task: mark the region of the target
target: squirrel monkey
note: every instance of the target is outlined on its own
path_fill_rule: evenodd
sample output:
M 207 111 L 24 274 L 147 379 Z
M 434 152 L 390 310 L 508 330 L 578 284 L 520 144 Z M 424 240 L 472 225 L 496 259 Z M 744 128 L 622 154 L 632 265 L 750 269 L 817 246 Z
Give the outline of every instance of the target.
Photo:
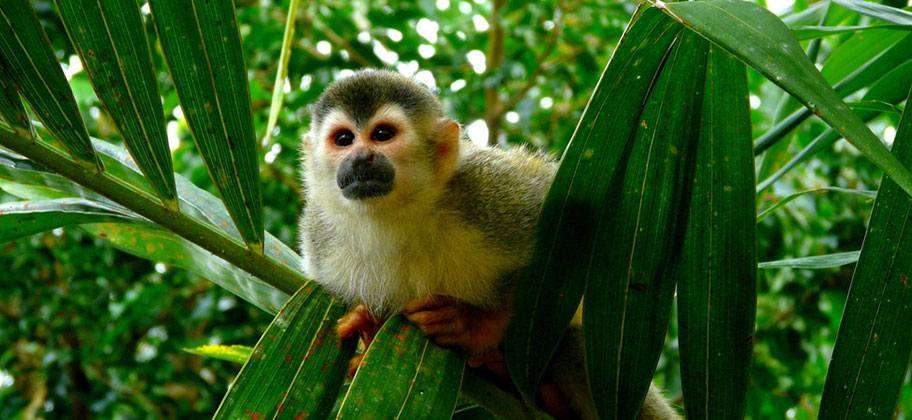
M 462 347 L 469 355 L 470 366 L 486 366 L 496 374 L 507 375 L 499 348 L 511 315 L 513 286 L 519 271 L 531 258 L 538 215 L 558 164 L 551 158 L 519 148 L 508 150 L 478 147 L 463 137 L 459 124 L 447 117 L 438 98 L 425 87 L 392 71 L 365 69 L 330 85 L 313 107 L 310 131 L 303 138 L 303 171 L 305 206 L 300 222 L 300 244 L 306 274 L 343 300 L 359 304 L 339 321 L 339 336 L 349 337 L 359 333 L 367 346 L 385 318 L 400 312 L 439 344 Z M 581 342 L 578 334 L 569 333 L 562 346 L 574 356 L 557 355 L 538 397 L 542 407 L 559 418 L 596 418 L 585 387 Z M 640 417 L 644 419 L 678 418 L 659 394 L 652 389 Z

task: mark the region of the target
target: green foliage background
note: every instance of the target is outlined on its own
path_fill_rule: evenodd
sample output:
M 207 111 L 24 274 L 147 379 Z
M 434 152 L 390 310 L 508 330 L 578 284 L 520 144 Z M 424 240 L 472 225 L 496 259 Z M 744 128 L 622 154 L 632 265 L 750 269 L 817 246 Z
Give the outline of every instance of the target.
M 240 366 L 186 353 L 181 349 L 216 343 L 253 345 L 272 317 L 200 277 L 119 252 L 75 228 L 65 228 L 0 245 L 0 419 L 63 418 L 196 418 L 211 415 Z M 486 120 L 492 144 L 529 143 L 558 154 L 565 146 L 597 80 L 635 7 L 631 2 L 558 0 L 392 1 L 307 1 L 298 15 L 297 36 L 292 49 L 284 107 L 271 140 L 260 148 L 266 229 L 288 245 L 295 242 L 298 209 L 297 141 L 309 124 L 309 107 L 326 85 L 345 72 L 367 66 L 396 68 L 405 73 L 430 72 L 449 112 L 466 125 Z M 853 268 L 849 266 L 826 270 L 773 269 L 760 271 L 755 353 L 747 415 L 751 418 L 814 418 Z M 856 195 L 829 192 L 803 196 L 763 220 L 758 226 L 759 260 L 766 261 L 860 249 L 872 202 Z M 288 4 L 284 1 L 236 1 L 247 63 L 257 136 L 264 136 Z M 792 192 L 822 186 L 875 190 L 882 172 L 842 141 L 758 196 L 758 209 L 765 209 Z M 180 142 L 174 150 L 175 170 L 211 192 L 215 192 L 180 112 L 175 110 L 178 101 L 160 54 L 154 54 L 168 127 Z M 94 94 L 85 72 L 73 72 L 71 82 L 91 136 L 116 140 L 118 134 Z M 771 126 L 782 92 L 757 74 L 750 73 L 755 138 Z M 656 380 L 678 404 L 681 399 L 675 323 L 673 319 Z M 50 1 L 32 0 L 63 64 L 72 65 L 77 60 Z M 800 150 L 825 128 L 819 121 L 803 125 L 790 138 L 792 152 Z M 486 70 L 478 74 L 466 58 L 475 49 L 488 55 Z M 872 123 L 878 135 L 897 125 L 899 115 L 890 114 Z M 850 35 L 827 37 L 822 46 L 823 57 Z M 426 20 L 438 24 L 436 39 L 420 35 L 415 27 L 428 27 Z M 901 398 L 902 412 L 912 411 L 912 396 L 907 386 Z M 799 12 L 810 5 L 800 0 L 792 7 Z M 149 37 L 156 39 L 146 13 Z M 0 193 L 2 202 L 14 199 Z

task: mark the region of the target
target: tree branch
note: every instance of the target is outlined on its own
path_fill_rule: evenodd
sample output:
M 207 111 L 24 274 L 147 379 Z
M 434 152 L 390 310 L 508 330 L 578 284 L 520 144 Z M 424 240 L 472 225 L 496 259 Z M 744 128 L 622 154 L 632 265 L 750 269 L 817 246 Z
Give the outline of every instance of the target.
M 486 112 L 485 121 L 489 130 L 488 144 L 494 144 L 501 131 L 503 117 L 537 84 L 537 77 L 553 66 L 555 62 L 561 61 L 563 57 L 557 60 L 545 60 L 552 54 L 557 43 L 560 31 L 560 21 L 556 20 L 555 25 L 548 34 L 544 51 L 536 57 L 537 67 L 525 81 L 522 86 L 509 97 L 506 102 L 500 102 L 499 91 L 493 87 L 486 88 Z M 497 18 L 498 2 L 495 0 L 495 12 L 492 16 L 490 25 L 492 32 L 492 39 L 489 45 L 494 45 L 496 41 L 500 43 L 497 48 L 489 47 L 487 71 L 500 65 L 503 60 L 503 31 Z M 499 58 L 493 66 L 491 56 L 495 53 L 499 53 Z M 499 35 L 494 29 L 496 23 Z M 501 7 L 504 1 L 499 1 Z
M 364 67 L 376 67 L 377 65 L 356 51 L 347 40 L 344 39 L 331 29 L 321 24 L 320 29 L 330 42 L 337 46 L 338 48 L 347 52 L 351 60 Z M 305 39 L 313 39 L 313 35 L 312 26 L 316 26 L 317 22 L 310 13 L 302 13 L 304 26 L 303 30 L 306 34 Z M 324 56 L 312 48 L 306 48 L 311 54 L 319 58 L 324 58 Z
M 504 32 L 500 20 L 500 12 L 507 0 L 494 0 L 492 13 L 489 19 L 489 34 L 488 51 L 486 55 L 486 75 L 490 73 L 501 66 L 504 58 Z M 500 102 L 499 89 L 495 86 L 489 86 L 484 89 L 485 99 L 485 106 L 486 114 L 484 119 L 489 131 L 487 142 L 490 145 L 494 144 L 500 132 L 500 128 L 502 124 L 502 118 L 497 117 L 498 111 L 501 107 Z

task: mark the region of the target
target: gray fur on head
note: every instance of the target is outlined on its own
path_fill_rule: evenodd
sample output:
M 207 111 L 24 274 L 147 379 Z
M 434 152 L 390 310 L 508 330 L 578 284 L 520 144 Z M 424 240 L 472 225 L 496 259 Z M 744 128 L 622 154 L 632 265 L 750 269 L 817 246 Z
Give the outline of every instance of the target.
M 394 71 L 375 69 L 363 69 L 353 75 L 332 83 L 319 98 L 313 109 L 312 122 L 318 126 L 330 111 L 338 108 L 344 112 L 361 128 L 376 112 L 383 105 L 394 104 L 399 106 L 414 119 L 423 120 L 430 118 L 441 118 L 445 116 L 443 107 L 438 98 L 426 87 Z

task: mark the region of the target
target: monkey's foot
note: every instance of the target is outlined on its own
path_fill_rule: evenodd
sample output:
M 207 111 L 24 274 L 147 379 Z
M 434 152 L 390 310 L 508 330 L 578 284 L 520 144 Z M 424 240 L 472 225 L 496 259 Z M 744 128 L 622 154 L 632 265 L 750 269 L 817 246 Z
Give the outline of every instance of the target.
M 503 371 L 503 357 L 498 348 L 509 322 L 509 301 L 495 308 L 481 308 L 460 302 L 452 297 L 436 295 L 415 300 L 407 304 L 403 312 L 408 320 L 420 328 L 425 335 L 432 336 L 438 344 L 458 346 L 469 354 L 469 364 L 473 366 L 487 366 L 496 373 Z
M 351 311 L 338 320 L 337 329 L 338 336 L 344 339 L 350 338 L 357 334 L 359 335 L 363 345 L 363 351 L 366 351 L 380 327 L 380 321 L 374 316 L 370 312 L 364 304 L 359 304 Z M 348 375 L 351 377 L 355 374 L 363 358 L 363 353 L 353 356 L 349 363 Z

